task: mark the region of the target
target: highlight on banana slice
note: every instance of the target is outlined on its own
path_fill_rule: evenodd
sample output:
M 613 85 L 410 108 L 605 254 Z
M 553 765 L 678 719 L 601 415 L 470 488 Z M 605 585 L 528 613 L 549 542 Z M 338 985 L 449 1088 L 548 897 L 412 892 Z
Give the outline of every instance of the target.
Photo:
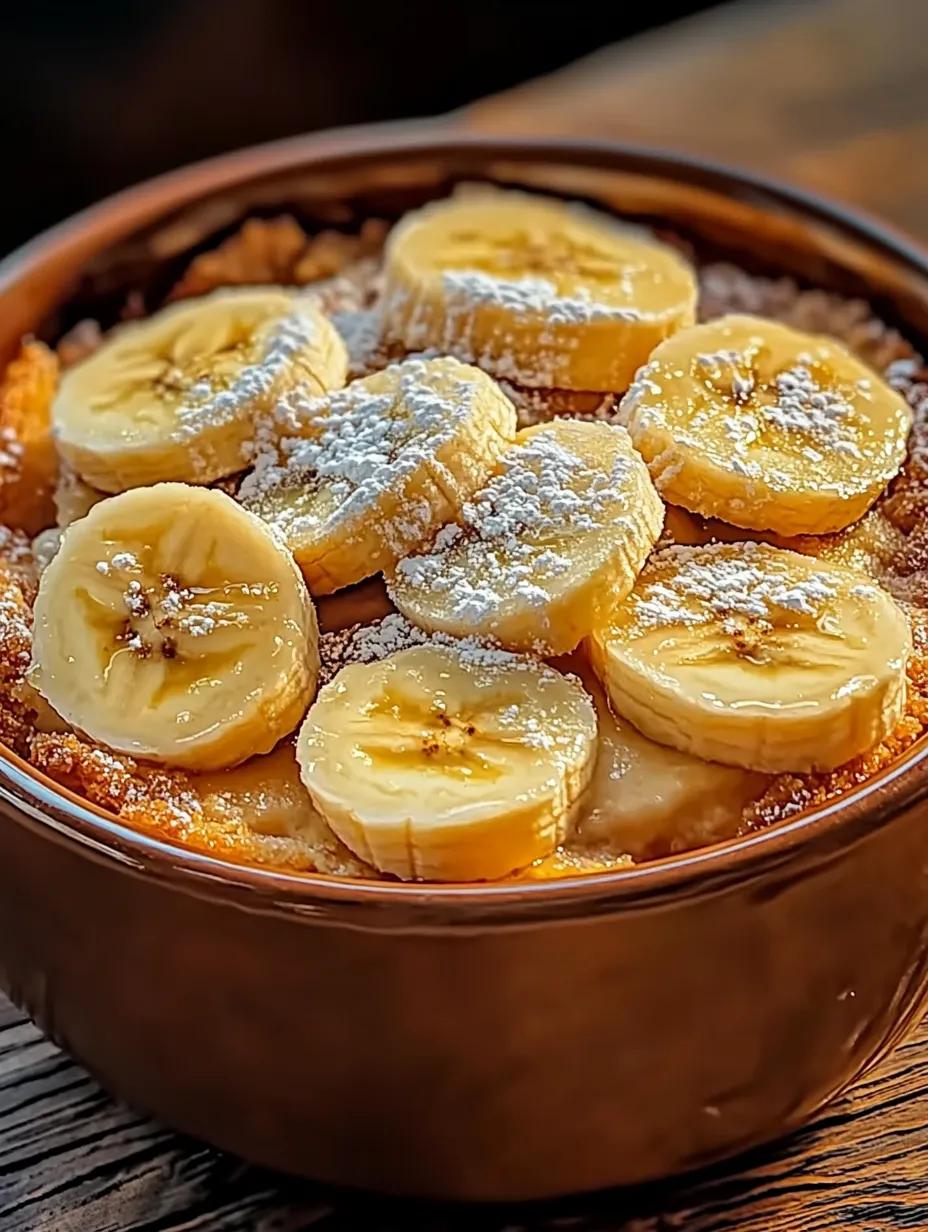
M 314 608 L 294 560 L 265 525 L 221 492 L 178 484 L 164 484 L 123 494 L 100 503 L 66 530 L 57 555 L 42 575 L 34 611 L 32 683 L 66 722 L 112 749 L 139 758 L 196 770 L 215 770 L 236 765 L 252 755 L 267 752 L 301 721 L 314 694 L 318 665 L 317 627 Z
M 877 584 L 858 571 L 754 542 L 691 548 L 670 548 L 653 556 L 632 591 L 588 640 L 589 654 L 615 711 L 653 740 L 704 759 L 772 773 L 831 770 L 881 742 L 903 715 L 911 634 L 904 612 Z
M 624 391 L 657 343 L 695 320 L 697 288 L 694 271 L 678 252 L 641 231 L 585 207 L 523 193 L 486 190 L 434 203 L 406 216 L 391 233 L 386 248 L 385 334 L 412 351 L 435 347 L 523 385 L 589 391 Z
M 734 837 L 742 828 L 745 807 L 760 796 L 770 779 L 761 773 L 705 760 L 649 739 L 613 710 L 585 655 L 580 651 L 557 663 L 557 667 L 576 673 L 595 703 L 598 723 L 598 752 L 588 800 L 573 838 L 573 846 L 583 853 L 588 864 L 618 852 L 638 861 L 679 853 Z
M 572 650 L 594 625 L 604 604 L 608 607 L 631 589 L 662 528 L 663 506 L 624 429 L 603 423 L 560 420 L 521 432 L 516 443 L 502 455 L 492 479 L 465 502 L 458 518 L 442 527 L 427 550 L 399 561 L 388 585 L 392 600 L 407 618 L 428 631 L 491 639 L 510 649 L 554 656 Z
M 742 527 L 785 535 L 824 534 L 845 528 L 863 515 L 897 473 L 905 457 L 911 412 L 905 400 L 836 342 L 755 317 L 731 316 L 680 332 L 657 348 L 622 402 L 621 415 L 663 498 L 677 506 Z
M 302 569 L 312 592 L 320 595 L 339 590 L 383 570 L 424 541 L 445 522 L 455 517 L 462 503 L 485 482 L 499 456 L 515 436 L 515 410 L 488 375 L 452 358 L 410 359 L 352 383 L 342 390 L 318 400 L 295 396 L 284 402 L 278 420 L 283 438 L 277 452 L 266 453 L 240 487 L 239 500 L 280 532 Z
M 318 810 L 348 849 L 380 871 L 401 878 L 449 882 L 499 878 L 550 854 L 567 835 L 592 774 L 596 753 L 596 712 L 580 682 L 531 659 L 470 647 L 427 645 L 401 651 L 376 663 L 348 665 L 320 692 L 300 731 L 297 749 L 303 780 Z
M 344 385 L 348 358 L 340 336 L 312 299 L 283 288 L 251 288 L 220 291 L 168 307 L 148 318 L 115 328 L 92 355 L 64 373 L 51 413 L 59 453 L 87 485 L 110 494 L 166 480 L 205 484 L 243 469 L 248 463 L 257 418 L 269 412 L 281 396 L 294 387 L 318 394 Z

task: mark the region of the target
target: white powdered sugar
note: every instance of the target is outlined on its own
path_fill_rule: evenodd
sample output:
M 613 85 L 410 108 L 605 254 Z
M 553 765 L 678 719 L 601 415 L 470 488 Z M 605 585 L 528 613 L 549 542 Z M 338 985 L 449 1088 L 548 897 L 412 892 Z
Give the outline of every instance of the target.
M 17 473 L 22 465 L 24 454 L 24 444 L 19 438 L 16 429 L 9 425 L 5 425 L 0 428 L 0 469 Z
M 216 629 L 216 620 L 211 616 L 201 613 L 190 613 L 180 617 L 178 625 L 193 637 L 207 636 Z
M 836 391 L 822 388 L 808 367 L 800 365 L 778 374 L 775 381 L 778 401 L 762 408 L 761 413 L 767 422 L 787 431 L 805 434 L 824 447 L 857 458 L 861 457 L 859 448 L 847 430 L 847 419 L 854 412 L 851 404 Z
M 333 313 L 330 319 L 344 342 L 348 355 L 349 373 L 356 375 L 364 374 L 370 369 L 381 346 L 381 317 L 379 312 L 371 307 L 362 309 L 341 311 Z
M 182 400 L 175 412 L 179 435 L 192 435 L 202 430 L 204 425 L 219 425 L 234 420 L 241 414 L 272 395 L 276 384 L 298 354 L 315 342 L 316 326 L 307 301 L 307 308 L 298 309 L 275 324 L 266 338 L 263 351 L 258 360 L 241 368 L 229 385 L 217 384 L 215 379 L 205 378 L 187 387 L 187 378 L 182 369 L 168 370 L 161 378 L 163 383 L 183 391 Z
M 150 603 L 138 579 L 130 579 L 123 594 L 124 605 L 131 616 L 138 619 L 142 618 L 148 615 L 150 611 Z
M 321 667 L 320 676 L 322 684 L 332 680 L 343 667 L 376 662 L 407 649 L 428 645 L 454 650 L 465 664 L 474 667 L 501 667 L 538 666 L 538 661 L 531 657 L 503 650 L 485 641 L 472 638 L 457 638 L 438 632 L 430 634 L 410 623 L 398 613 L 391 613 L 375 623 L 323 634 L 319 642 Z
M 452 305 L 493 305 L 504 309 L 515 316 L 543 317 L 548 323 L 560 325 L 584 324 L 599 320 L 638 321 L 642 315 L 630 306 L 620 306 L 595 299 L 589 288 L 581 285 L 573 295 L 566 296 L 559 293 L 555 281 L 542 277 L 504 278 L 477 270 L 445 271 L 442 282 L 445 292 Z M 634 289 L 617 268 L 615 283 L 630 296 Z
M 141 567 L 138 559 L 133 552 L 126 551 L 114 553 L 110 561 L 102 560 L 96 562 L 95 567 L 97 572 L 104 576 L 110 575 L 112 571 L 125 572 L 132 572 L 139 571 Z M 137 581 L 134 585 L 138 587 Z
M 669 580 L 646 581 L 633 595 L 635 617 L 644 628 L 703 624 L 717 618 L 734 619 L 741 617 L 768 625 L 777 610 L 815 618 L 823 605 L 838 594 L 828 574 L 816 572 L 800 578 L 791 575 L 787 562 L 777 558 L 777 550 L 758 544 L 742 543 L 736 551 L 671 547 L 655 559 L 654 566 L 673 560 L 677 567 Z
M 774 448 L 785 454 L 793 451 L 812 464 L 821 462 L 827 451 L 861 459 L 854 405 L 851 396 L 823 386 L 813 374 L 814 356 L 801 353 L 795 366 L 779 372 L 769 383 L 759 382 L 750 350 L 725 349 L 695 355 L 697 379 L 706 380 L 711 391 L 719 381 L 725 383 L 716 402 L 710 392 L 707 409 L 690 416 L 685 426 L 669 425 L 667 403 L 673 404 L 672 381 L 682 373 L 667 370 L 659 360 L 642 367 L 621 404 L 619 420 L 639 430 L 669 431 L 677 443 L 694 448 L 712 448 L 712 435 L 704 432 L 714 419 L 732 445 L 729 450 L 722 449 L 718 460 L 736 474 L 787 488 L 795 485 L 795 477 L 775 468 L 768 457 L 763 467 L 748 455 L 755 448 Z M 872 383 L 864 377 L 856 383 L 857 392 L 867 397 Z
M 563 446 L 551 432 L 539 432 L 524 444 L 510 448 L 503 456 L 498 474 L 462 508 L 459 523 L 446 525 L 438 534 L 427 553 L 402 559 L 396 569 L 400 579 L 411 586 L 442 593 L 456 618 L 477 623 L 492 615 L 505 600 L 515 598 L 530 605 L 545 605 L 550 597 L 545 584 L 571 568 L 571 560 L 543 541 L 597 529 L 616 519 L 617 493 L 622 490 L 633 462 L 625 456 L 616 456 L 610 470 L 598 470 Z
M 701 353 L 696 356 L 696 361 L 701 367 L 717 371 L 728 370 L 732 394 L 740 402 L 748 401 L 755 389 L 754 373 L 742 371 L 740 366 L 745 358 L 743 353 L 730 349 L 709 353 Z
M 308 398 L 296 390 L 281 400 L 276 419 L 286 435 L 278 449 L 260 452 L 253 472 L 243 481 L 238 498 L 261 513 L 262 502 L 277 489 L 326 487 L 331 498 L 329 517 L 342 524 L 367 515 L 378 498 L 425 464 L 454 487 L 453 476 L 444 476 L 436 454 L 457 432 L 473 406 L 473 382 L 462 373 L 453 375 L 444 363 L 440 382 L 427 360 L 411 359 L 389 367 L 375 386 L 360 380 L 322 398 Z M 398 532 L 407 540 L 426 532 L 434 516 L 427 500 L 405 506 Z M 293 534 L 312 531 L 313 517 L 297 515 L 288 527 Z
M 514 546 L 514 537 L 525 531 L 536 534 L 561 533 L 566 529 L 591 530 L 601 527 L 615 504 L 617 488 L 622 486 L 632 465 L 631 459 L 623 456 L 615 457 L 610 471 L 598 470 L 562 445 L 552 432 L 542 431 L 507 452 L 502 459 L 499 473 L 463 507 L 461 520 L 487 540 L 499 540 L 507 547 Z
M 122 601 L 130 622 L 121 639 L 131 651 L 148 656 L 154 646 L 163 647 L 172 641 L 171 634 L 179 630 L 196 639 L 205 637 L 221 628 L 243 628 L 248 626 L 248 615 L 226 601 L 204 600 L 192 589 L 181 585 L 174 576 L 167 573 L 159 575 L 157 584 L 146 586 L 136 577 L 129 577 L 122 592 Z M 109 562 L 103 560 L 96 562 L 95 569 L 103 576 L 141 572 L 141 564 L 131 551 L 116 552 Z M 244 592 L 261 596 L 268 588 L 259 583 L 241 588 Z

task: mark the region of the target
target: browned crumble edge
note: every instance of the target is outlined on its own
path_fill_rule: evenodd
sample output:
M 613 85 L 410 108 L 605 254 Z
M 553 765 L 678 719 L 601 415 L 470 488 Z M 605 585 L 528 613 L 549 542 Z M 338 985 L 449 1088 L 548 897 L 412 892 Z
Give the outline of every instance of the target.
M 64 369 L 93 353 L 103 336 L 96 321 L 82 321 L 59 342 L 56 355 L 39 343 L 27 342 L 0 382 L 0 653 L 0 740 L 39 770 L 140 831 L 229 860 L 299 872 L 378 876 L 349 853 L 316 815 L 305 835 L 257 833 L 240 812 L 227 815 L 206 810 L 187 773 L 142 765 L 63 730 L 25 681 L 31 650 L 31 608 L 38 582 L 29 537 L 54 524 L 53 496 L 57 464 L 48 424 L 59 364 Z M 890 737 L 865 755 L 829 774 L 776 776 L 760 798 L 744 810 L 742 832 L 752 831 L 818 806 L 879 773 L 928 732 L 928 374 L 907 341 L 874 317 L 868 303 L 818 290 L 802 290 L 792 279 L 755 277 L 730 264 L 714 263 L 700 268 L 700 320 L 744 311 L 777 320 L 802 330 L 835 336 L 892 383 L 913 407 L 914 423 L 905 467 L 875 508 L 883 531 L 867 557 L 868 570 L 906 607 L 912 623 L 915 650 L 909 668 L 907 713 Z M 362 314 L 375 307 L 381 290 L 380 253 L 389 225 L 372 219 L 354 237 L 330 230 L 311 238 L 293 217 L 250 220 L 216 249 L 196 257 L 170 295 L 171 301 L 232 285 L 310 284 L 328 314 Z M 609 420 L 615 416 L 618 397 L 573 391 L 531 390 L 505 383 L 523 427 L 563 414 Z M 630 857 L 566 849 L 554 854 L 533 876 L 576 875 L 629 865 Z M 323 672 L 329 679 L 350 654 L 350 630 L 323 637 Z M 353 376 L 382 367 L 394 357 L 376 349 L 351 363 Z M 849 531 L 796 545 L 801 551 L 840 546 Z M 221 483 L 234 493 L 238 476 Z M 124 316 L 139 312 L 134 299 Z

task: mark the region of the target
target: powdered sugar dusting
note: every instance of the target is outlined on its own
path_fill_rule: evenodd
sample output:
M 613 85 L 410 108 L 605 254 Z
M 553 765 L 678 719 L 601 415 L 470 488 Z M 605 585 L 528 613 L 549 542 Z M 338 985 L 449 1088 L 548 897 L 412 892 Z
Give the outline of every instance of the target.
M 632 596 L 636 620 L 645 627 L 654 628 L 708 623 L 715 619 L 742 617 L 765 624 L 772 624 L 777 612 L 816 618 L 837 592 L 827 573 L 817 572 L 798 578 L 790 569 L 790 562 L 774 549 L 756 543 L 741 543 L 735 552 L 729 548 L 670 548 L 657 555 Z M 670 576 L 665 580 L 667 566 L 673 566 Z
M 630 457 L 617 453 L 608 469 L 598 469 L 563 445 L 552 431 L 541 431 L 503 454 L 497 475 L 469 501 L 464 503 L 458 523 L 443 527 L 427 553 L 406 558 L 397 565 L 398 578 L 413 588 L 425 588 L 444 595 L 453 617 L 478 624 L 494 614 L 505 599 L 515 597 L 528 604 L 542 606 L 551 598 L 545 584 L 571 568 L 571 560 L 552 545 L 545 547 L 545 540 L 555 541 L 572 533 L 596 530 L 617 520 L 617 502 L 635 463 Z M 479 568 L 475 567 L 472 549 L 479 555 Z
M 298 307 L 296 299 L 294 311 L 276 323 L 267 334 L 259 357 L 236 372 L 232 381 L 228 383 L 210 376 L 189 384 L 183 369 L 169 369 L 161 379 L 169 385 L 184 390 L 182 399 L 175 412 L 179 436 L 192 436 L 200 432 L 205 425 L 216 426 L 235 420 L 244 411 L 260 405 L 272 395 L 283 373 L 291 366 L 298 355 L 316 342 L 318 333 L 314 307 L 310 310 L 309 301 Z
M 353 377 L 364 375 L 376 367 L 381 366 L 377 362 L 381 348 L 381 321 L 379 312 L 375 309 L 367 308 L 333 313 L 330 319 L 344 342 L 347 350 L 349 374 Z
M 860 459 L 861 453 L 854 439 L 847 431 L 847 421 L 854 411 L 852 405 L 836 391 L 823 388 L 806 365 L 799 365 L 776 375 L 775 383 L 778 397 L 777 402 L 763 407 L 761 412 L 766 420 L 790 433 L 795 432 L 807 435 L 826 448 Z
M 454 438 L 473 411 L 476 373 L 469 373 L 453 360 L 441 360 L 439 366 L 421 359 L 410 359 L 322 398 L 311 399 L 296 390 L 280 401 L 276 423 L 286 435 L 278 447 L 259 454 L 254 472 L 243 481 L 238 498 L 258 513 L 273 519 L 276 494 L 290 490 L 310 491 L 324 487 L 328 494 L 325 514 L 332 526 L 368 516 L 382 494 L 396 490 L 403 479 L 424 466 L 441 471 L 436 454 Z M 430 529 L 434 514 L 428 501 L 408 502 L 395 529 L 402 544 L 421 539 Z M 296 536 L 311 534 L 317 523 L 317 513 L 296 513 L 288 523 L 288 533 Z M 453 476 L 443 476 L 449 486 L 456 486 Z
M 488 667 L 515 667 L 521 665 L 537 666 L 538 661 L 532 657 L 505 651 L 484 640 L 473 638 L 457 638 L 438 632 L 430 634 L 412 624 L 397 613 L 392 613 L 372 624 L 360 625 L 322 635 L 319 642 L 320 662 L 320 683 L 324 684 L 333 679 L 342 668 L 350 665 L 376 662 L 414 646 L 433 645 L 455 650 L 466 665 Z
M 464 307 L 475 304 L 487 304 L 499 307 L 516 316 L 544 317 L 549 323 L 561 325 L 583 324 L 598 320 L 638 321 L 641 317 L 640 312 L 628 306 L 619 306 L 595 299 L 588 287 L 580 286 L 573 296 L 561 295 L 554 281 L 541 277 L 502 278 L 476 270 L 447 271 L 443 275 L 444 290 L 453 306 Z

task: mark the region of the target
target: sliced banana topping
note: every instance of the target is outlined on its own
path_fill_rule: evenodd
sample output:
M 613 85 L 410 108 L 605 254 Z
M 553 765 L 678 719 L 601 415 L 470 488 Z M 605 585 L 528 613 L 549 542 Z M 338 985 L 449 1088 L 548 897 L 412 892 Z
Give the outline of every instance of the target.
M 870 748 L 886 736 L 902 716 L 905 698 L 905 670 L 912 639 L 904 613 L 880 587 L 858 571 L 757 543 L 737 543 L 694 548 L 670 548 L 652 557 L 633 590 L 589 639 L 590 656 L 615 710 L 653 740 L 702 758 L 769 772 L 830 770 Z
M 621 415 L 663 498 L 683 508 L 745 528 L 774 531 L 782 535 L 823 534 L 844 528 L 862 516 L 898 471 L 904 459 L 912 414 L 903 398 L 834 341 L 801 333 L 778 323 L 747 316 L 731 316 L 681 332 L 657 348 L 622 402 Z
M 300 731 L 297 748 L 303 780 L 315 804 L 337 835 L 355 854 L 378 869 L 404 879 L 458 881 L 500 878 L 549 854 L 566 835 L 593 771 L 596 747 L 596 716 L 592 703 L 579 682 L 533 660 L 491 651 L 428 645 L 405 650 L 379 662 L 345 667 L 319 694 Z
M 436 347 L 522 385 L 570 390 L 623 391 L 658 342 L 694 321 L 697 290 L 694 272 L 678 253 L 647 235 L 590 209 L 524 193 L 487 190 L 438 202 L 409 215 L 392 231 L 386 247 L 385 333 L 411 351 Z
M 396 560 L 428 539 L 488 477 L 496 460 L 515 436 L 515 409 L 487 374 L 449 358 L 429 360 L 411 359 L 355 382 L 324 399 L 307 399 L 297 394 L 283 401 L 279 424 L 284 437 L 278 451 L 265 454 L 240 489 L 239 500 L 281 532 L 315 594 L 331 593 L 394 565 Z
M 432 632 L 491 638 L 508 648 L 549 655 L 569 652 L 593 626 L 604 603 L 608 605 L 630 590 L 661 530 L 664 508 L 624 429 L 603 423 L 560 420 L 524 431 L 501 458 L 495 476 L 464 505 L 459 518 L 441 529 L 428 551 L 399 561 L 388 587 L 392 600 L 410 621 Z
M 719 542 L 761 541 L 785 549 L 854 568 L 880 582 L 893 594 L 894 566 L 905 555 L 905 533 L 888 518 L 880 505 L 870 509 L 861 519 L 841 531 L 826 535 L 779 536 L 772 532 L 755 532 L 732 526 L 713 518 L 703 518 L 668 504 L 665 511 L 664 533 L 660 545 L 698 546 Z
M 761 795 L 769 779 L 760 773 L 703 760 L 647 738 L 612 709 L 584 655 L 578 652 L 562 662 L 566 670 L 575 671 L 594 700 L 598 721 L 598 754 L 587 805 L 575 833 L 572 844 L 590 859 L 623 853 L 639 861 L 678 853 L 731 838 L 740 831 L 745 806 Z
M 229 289 L 172 306 L 144 320 L 123 325 L 108 335 L 95 353 L 65 373 L 51 414 L 60 453 L 88 485 L 109 494 L 170 479 L 205 484 L 243 469 L 249 461 L 256 417 L 267 413 L 280 396 L 296 387 L 317 395 L 344 384 L 348 359 L 340 336 L 311 299 L 283 289 Z
M 317 628 L 314 608 L 293 559 L 265 525 L 219 491 L 165 483 L 105 500 L 66 530 L 59 551 L 42 576 L 36 604 L 31 682 L 68 723 L 119 753 L 196 770 L 222 769 L 268 751 L 300 722 L 313 695 L 318 668 Z

